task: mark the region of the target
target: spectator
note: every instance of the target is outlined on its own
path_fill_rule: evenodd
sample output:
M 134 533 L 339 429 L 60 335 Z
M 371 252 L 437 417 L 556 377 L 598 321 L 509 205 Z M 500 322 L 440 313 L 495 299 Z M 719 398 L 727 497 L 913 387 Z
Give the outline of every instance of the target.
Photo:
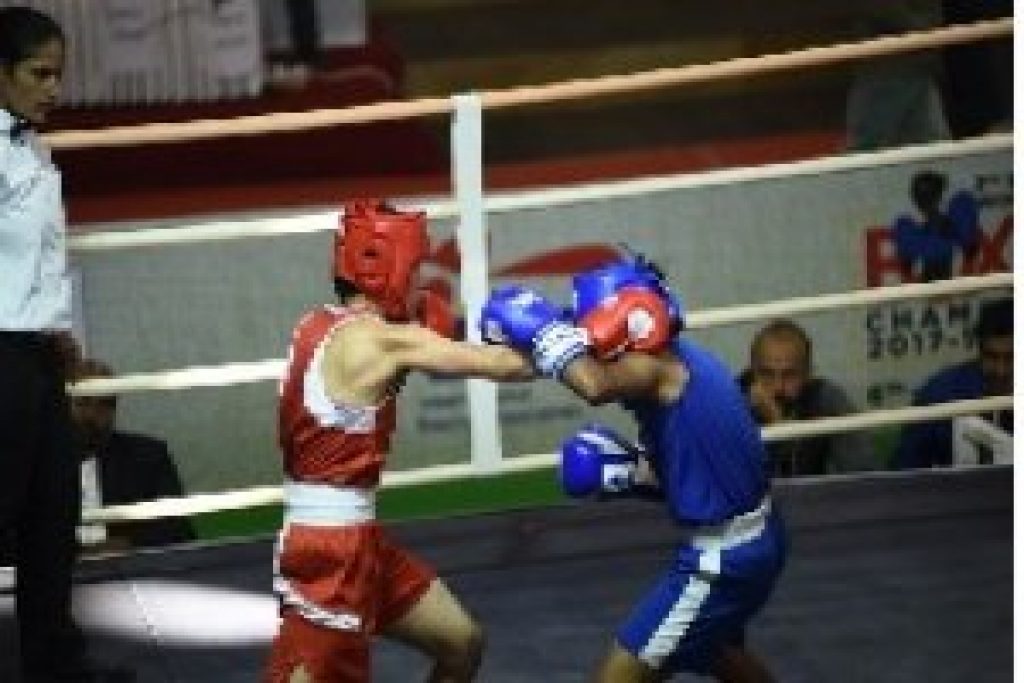
M 323 58 L 320 35 L 320 23 L 316 0 L 284 0 L 284 5 L 288 25 L 289 47 L 284 59 L 271 61 L 268 77 L 269 85 L 288 88 L 303 88 L 309 81 L 314 71 L 320 68 Z
M 955 256 L 962 251 L 965 260 L 972 259 L 980 243 L 981 233 L 978 202 L 970 192 L 963 190 L 956 192 L 944 203 L 947 184 L 946 176 L 932 171 L 922 171 L 913 176 L 910 189 L 911 199 L 919 212 L 918 216 L 900 215 L 891 228 L 898 258 L 916 277 L 925 282 L 952 277 Z
M 317 67 L 322 59 L 320 40 L 320 24 L 316 0 L 285 0 L 294 61 L 311 68 Z
M 1013 37 L 981 41 L 947 47 L 942 52 L 945 72 L 944 87 L 945 106 L 953 136 L 957 138 L 971 137 L 999 130 L 1012 130 L 1013 108 Z M 1013 0 L 942 0 L 945 24 L 964 24 L 1013 16 Z
M 741 374 L 739 381 L 757 419 L 763 426 L 785 421 L 843 415 L 855 412 L 855 408 L 844 390 L 833 381 L 812 375 L 813 361 L 811 339 L 801 327 L 789 320 L 775 320 L 760 330 L 751 343 L 749 368 Z M 870 440 L 865 432 L 844 433 L 792 439 L 768 444 L 769 465 L 774 476 L 818 475 L 827 473 L 871 469 L 876 460 Z
M 67 271 L 66 234 L 59 173 L 32 127 L 43 124 L 57 100 L 64 71 L 65 35 L 53 18 L 28 7 L 0 8 L 0 378 L 0 534 L 13 534 L 17 576 L 16 595 L 21 667 L 26 682 L 130 680 L 129 672 L 99 666 L 85 657 L 84 641 L 71 616 L 72 571 L 76 549 L 75 528 L 80 512 L 79 480 L 65 382 L 79 354 L 71 334 L 71 289 Z
M 977 358 L 943 369 L 927 379 L 914 396 L 913 405 L 927 405 L 1013 393 L 1013 303 L 1009 297 L 989 301 L 982 305 L 976 329 L 978 352 Z M 952 462 L 952 424 L 950 420 L 939 420 L 906 425 L 902 430 L 893 465 L 898 469 L 949 466 Z M 1003 430 L 1013 433 L 1013 412 L 1007 410 L 988 417 Z
M 82 477 L 83 509 L 105 505 L 115 505 L 183 495 L 182 485 L 166 443 L 151 437 L 122 431 L 116 428 L 116 398 L 112 396 L 79 396 L 72 399 L 71 408 L 73 421 L 82 459 Z M 80 542 L 108 550 L 120 550 L 131 547 L 154 546 L 193 540 L 194 534 L 188 521 L 183 518 L 167 518 L 147 521 L 120 523 L 112 526 L 88 525 L 79 528 Z M 103 378 L 114 376 L 110 367 L 100 361 L 89 359 L 82 362 L 76 379 Z
M 922 52 L 868 60 L 856 65 L 847 100 L 847 149 L 854 151 L 864 151 L 950 139 L 950 133 L 938 84 L 939 60 L 936 55 Z M 859 33 L 866 38 L 934 28 L 942 22 L 935 3 L 912 0 L 891 0 L 884 3 L 873 3 L 867 10 L 857 5 Z

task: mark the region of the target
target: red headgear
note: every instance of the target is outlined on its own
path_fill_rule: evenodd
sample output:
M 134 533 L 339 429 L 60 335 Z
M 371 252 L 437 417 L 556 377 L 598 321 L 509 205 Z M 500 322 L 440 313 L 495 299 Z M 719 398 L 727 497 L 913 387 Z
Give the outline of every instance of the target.
M 409 305 L 415 272 L 429 250 L 425 212 L 403 212 L 376 200 L 359 200 L 346 205 L 335 239 L 334 254 L 334 277 L 349 281 L 361 292 L 381 307 L 386 318 L 406 321 L 410 316 Z

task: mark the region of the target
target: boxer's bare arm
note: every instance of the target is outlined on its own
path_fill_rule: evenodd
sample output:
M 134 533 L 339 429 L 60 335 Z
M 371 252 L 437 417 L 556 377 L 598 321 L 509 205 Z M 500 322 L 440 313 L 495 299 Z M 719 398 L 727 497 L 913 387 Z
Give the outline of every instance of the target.
M 369 405 L 379 402 L 408 371 L 421 371 L 429 374 L 460 377 L 478 377 L 501 381 L 526 381 L 536 376 L 530 360 L 519 352 L 504 346 L 479 345 L 449 340 L 427 328 L 414 324 L 392 324 L 370 316 L 347 324 L 337 330 L 327 342 L 324 370 L 326 388 L 332 399 L 356 404 Z
M 477 377 L 499 381 L 522 381 L 533 379 L 536 375 L 533 364 L 525 354 L 506 346 L 475 344 L 448 339 L 425 327 L 417 325 L 388 325 L 381 337 L 381 345 L 385 352 L 401 370 L 416 370 L 437 375 L 463 377 Z
M 597 405 L 628 399 L 646 399 L 666 403 L 676 400 L 685 388 L 689 373 L 682 364 L 669 354 L 652 355 L 643 353 L 626 353 L 613 360 L 601 361 L 587 354 L 569 363 L 562 377 L 564 383 L 578 395 L 593 405 Z

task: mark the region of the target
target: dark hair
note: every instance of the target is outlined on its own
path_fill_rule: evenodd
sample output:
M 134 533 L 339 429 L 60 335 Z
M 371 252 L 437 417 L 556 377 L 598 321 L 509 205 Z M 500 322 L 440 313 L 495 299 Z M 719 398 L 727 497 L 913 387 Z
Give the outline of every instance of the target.
M 360 289 L 352 282 L 344 278 L 336 277 L 333 282 L 334 291 L 337 297 L 343 301 L 362 293 Z
M 769 338 L 788 338 L 797 340 L 802 347 L 804 354 L 804 360 L 808 367 L 812 364 L 813 343 L 809 336 L 803 328 L 791 320 L 787 319 L 776 319 L 766 324 L 755 336 L 750 346 L 751 360 L 765 340 Z
M 1013 334 L 1013 306 L 1012 299 L 1008 297 L 986 301 L 981 305 L 976 330 L 976 335 L 979 343 L 994 337 L 1009 336 Z
M 65 42 L 65 35 L 59 24 L 49 16 L 32 8 L 18 6 L 14 7 L 0 8 L 0 65 L 8 66 L 19 63 L 31 57 L 40 46 L 54 39 Z

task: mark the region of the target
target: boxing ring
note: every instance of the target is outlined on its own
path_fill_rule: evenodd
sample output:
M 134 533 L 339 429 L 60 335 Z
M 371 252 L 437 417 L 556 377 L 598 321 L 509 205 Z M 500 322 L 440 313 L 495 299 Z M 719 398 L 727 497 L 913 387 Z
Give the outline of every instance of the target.
M 916 472 L 884 472 L 779 481 L 775 487 L 792 535 L 790 560 L 774 598 L 752 625 L 751 640 L 782 681 L 918 681 L 1009 680 L 1012 669 L 1012 466 L 995 466 Z M 435 565 L 490 634 L 481 681 L 581 681 L 604 650 L 615 625 L 676 538 L 657 506 L 623 501 L 611 504 L 570 504 L 461 518 L 394 524 L 398 536 Z M 536 210 L 612 197 L 651 194 L 675 188 L 799 176 L 1012 148 L 1012 134 L 777 165 L 490 197 L 483 192 L 482 117 L 490 109 L 628 92 L 846 62 L 1011 35 L 1009 19 L 714 64 L 505 91 L 314 112 L 52 134 L 53 148 L 154 143 L 228 135 L 250 135 L 403 117 L 451 114 L 455 200 L 423 203 L 429 218 L 457 218 L 461 296 L 470 337 L 479 341 L 475 318 L 489 290 L 485 216 L 515 210 Z M 135 667 L 142 681 L 256 681 L 275 627 L 270 540 L 259 538 L 135 553 L 82 562 L 75 607 L 99 654 Z M 691 330 L 911 299 L 927 299 L 1013 287 L 1012 273 L 995 273 L 928 283 L 883 287 L 696 311 L 686 317 Z M 554 454 L 503 456 L 495 384 L 467 380 L 471 450 L 468 461 L 385 473 L 385 488 L 551 468 Z M 337 223 L 336 211 L 294 217 L 210 222 L 193 227 L 90 234 L 71 238 L 71 249 L 92 252 L 331 231 Z M 79 382 L 71 392 L 86 395 L 125 394 L 270 382 L 278 378 L 284 361 L 277 359 L 182 368 Z M 918 408 L 899 408 L 769 427 L 763 430 L 768 441 L 1013 408 L 1011 395 Z M 90 510 L 84 521 L 104 524 L 280 503 L 280 487 L 268 486 Z M 427 665 L 417 655 L 383 642 L 375 652 L 375 681 L 417 680 Z M 11 597 L 0 593 L 0 637 L 10 640 Z M 12 674 L 9 658 L 0 663 L 0 679 Z

